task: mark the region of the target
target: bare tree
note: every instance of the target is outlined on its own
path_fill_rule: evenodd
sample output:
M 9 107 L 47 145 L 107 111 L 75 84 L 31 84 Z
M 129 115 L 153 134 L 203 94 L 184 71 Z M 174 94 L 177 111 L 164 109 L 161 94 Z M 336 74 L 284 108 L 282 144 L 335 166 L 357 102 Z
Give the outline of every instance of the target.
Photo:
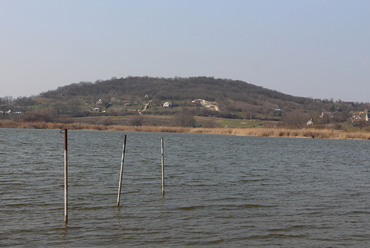
M 111 125 L 115 124 L 114 123 L 112 119 L 113 118 L 107 117 L 102 117 L 104 118 L 100 118 L 97 123 L 101 125 L 107 125 L 105 126 Z
M 308 113 L 306 113 L 299 111 L 295 110 L 297 111 L 294 111 L 283 114 L 282 119 L 285 125 L 292 126 L 299 128 L 302 128 L 306 126 L 311 117 L 310 116 Z
M 195 118 L 194 117 L 190 111 L 184 110 L 180 112 L 177 112 L 174 116 L 174 122 L 175 126 L 188 127 L 195 126 L 196 124 Z
M 138 115 L 136 116 L 135 116 L 129 120 L 129 125 L 134 126 L 142 126 L 143 124 L 143 117 Z

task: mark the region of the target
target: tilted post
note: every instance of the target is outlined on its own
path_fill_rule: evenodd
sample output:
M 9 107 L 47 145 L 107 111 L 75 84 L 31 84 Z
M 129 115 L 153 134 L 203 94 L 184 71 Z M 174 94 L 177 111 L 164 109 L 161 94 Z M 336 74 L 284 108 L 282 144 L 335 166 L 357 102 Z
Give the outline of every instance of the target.
M 164 140 L 165 139 L 161 138 L 161 156 L 162 172 L 162 197 L 164 196 L 165 192 L 164 176 Z
M 126 135 L 124 135 L 124 139 L 122 153 L 121 163 L 119 179 L 118 193 L 117 200 L 117 205 L 118 207 L 120 203 L 121 187 L 122 183 L 122 179 L 124 163 L 125 152 L 126 142 Z

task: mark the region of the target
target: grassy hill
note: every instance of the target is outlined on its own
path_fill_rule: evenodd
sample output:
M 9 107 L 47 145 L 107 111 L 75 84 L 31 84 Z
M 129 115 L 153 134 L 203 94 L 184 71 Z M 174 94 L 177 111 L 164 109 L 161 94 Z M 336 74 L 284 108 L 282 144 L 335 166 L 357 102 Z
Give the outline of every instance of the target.
M 243 127 L 267 124 L 278 125 L 287 125 L 299 127 L 305 126 L 308 120 L 312 119 L 315 125 L 342 124 L 348 121 L 354 113 L 370 108 L 370 104 L 313 99 L 293 96 L 267 89 L 244 82 L 225 79 L 217 79 L 208 77 L 174 78 L 129 77 L 125 78 L 113 78 L 109 80 L 73 84 L 43 93 L 35 97 L 25 98 L 20 98 L 11 103 L 4 103 L 0 104 L 0 110 L 5 111 L 9 109 L 13 112 L 22 112 L 17 117 L 27 121 L 40 120 L 49 121 L 103 123 L 107 124 L 156 125 L 185 125 L 224 126 L 229 125 Z

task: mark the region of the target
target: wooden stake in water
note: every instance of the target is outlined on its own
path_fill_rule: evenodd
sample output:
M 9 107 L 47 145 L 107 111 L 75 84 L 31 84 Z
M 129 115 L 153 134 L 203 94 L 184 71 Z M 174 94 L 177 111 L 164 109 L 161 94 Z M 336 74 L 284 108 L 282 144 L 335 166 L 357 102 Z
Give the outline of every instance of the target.
M 164 196 L 165 192 L 164 176 L 164 141 L 162 137 L 161 140 L 161 160 L 162 164 L 161 162 L 162 166 L 162 196 Z
M 124 135 L 124 139 L 122 152 L 121 165 L 120 170 L 119 183 L 118 192 L 117 201 L 117 205 L 118 207 L 120 203 L 121 187 L 122 183 L 122 179 L 124 163 L 125 152 L 126 142 L 126 135 Z
M 67 137 L 67 129 L 64 129 L 64 221 L 65 225 L 67 224 L 68 220 L 68 167 L 67 150 L 68 147 L 67 142 L 68 138 Z

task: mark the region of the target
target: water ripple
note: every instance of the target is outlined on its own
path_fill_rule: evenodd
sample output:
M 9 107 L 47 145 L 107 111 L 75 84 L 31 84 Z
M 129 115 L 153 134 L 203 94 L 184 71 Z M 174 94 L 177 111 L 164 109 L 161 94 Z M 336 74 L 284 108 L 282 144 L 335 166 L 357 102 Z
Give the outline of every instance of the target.
M 221 247 L 367 247 L 369 243 L 370 204 L 368 155 L 369 141 L 350 141 L 241 137 L 214 135 L 156 133 L 128 133 L 120 208 L 116 206 L 117 191 L 122 145 L 122 132 L 70 131 L 69 172 L 69 223 L 64 227 L 63 204 L 63 136 L 56 130 L 0 129 L 0 247 L 118 247 L 127 246 L 150 247 L 196 246 Z M 166 194 L 162 198 L 161 185 L 160 137 L 165 139 L 166 157 L 165 177 Z

